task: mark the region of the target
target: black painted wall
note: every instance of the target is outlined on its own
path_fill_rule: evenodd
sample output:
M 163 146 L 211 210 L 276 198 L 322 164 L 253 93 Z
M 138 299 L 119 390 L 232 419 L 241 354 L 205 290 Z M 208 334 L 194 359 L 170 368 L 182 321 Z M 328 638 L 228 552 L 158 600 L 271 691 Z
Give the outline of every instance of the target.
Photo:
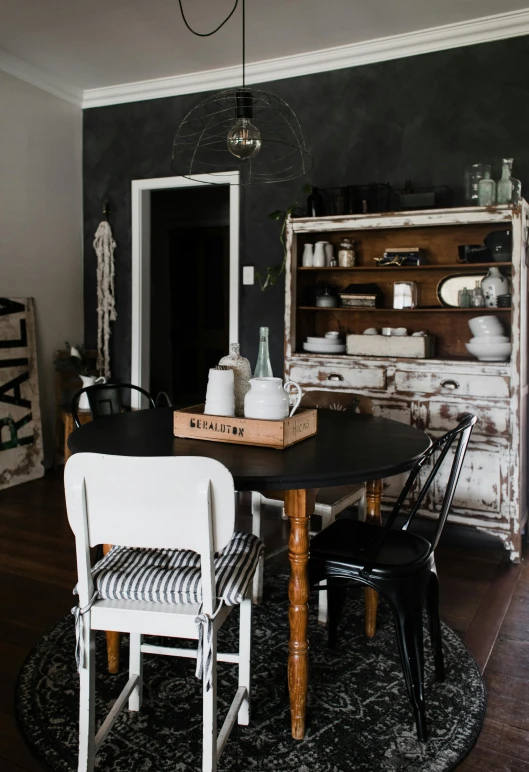
M 456 191 L 456 204 L 462 201 L 462 169 L 467 163 L 492 162 L 495 178 L 499 176 L 501 156 L 515 157 L 514 173 L 521 181 L 526 197 L 529 184 L 529 36 L 264 84 L 264 88 L 275 92 L 296 110 L 316 162 L 306 181 L 321 187 L 389 181 L 398 188 L 409 177 L 417 184 L 447 184 Z M 170 160 L 174 134 L 179 122 L 203 95 L 191 95 L 85 110 L 84 119 L 85 303 L 85 343 L 93 347 L 96 337 L 95 255 L 91 246 L 104 201 L 109 198 L 113 211 L 110 218 L 117 244 L 116 283 L 117 321 L 113 324 L 112 361 L 114 378 L 128 380 L 130 368 L 131 252 L 130 223 L 130 184 L 132 179 L 171 176 Z M 280 261 L 279 224 L 267 218 L 268 212 L 292 204 L 303 180 L 242 190 L 241 213 L 241 265 L 252 264 L 261 269 Z M 272 365 L 277 375 L 282 371 L 284 287 L 282 280 L 270 292 L 262 293 L 257 285 L 241 288 L 241 350 L 254 363 L 256 358 L 259 325 L 270 326 Z

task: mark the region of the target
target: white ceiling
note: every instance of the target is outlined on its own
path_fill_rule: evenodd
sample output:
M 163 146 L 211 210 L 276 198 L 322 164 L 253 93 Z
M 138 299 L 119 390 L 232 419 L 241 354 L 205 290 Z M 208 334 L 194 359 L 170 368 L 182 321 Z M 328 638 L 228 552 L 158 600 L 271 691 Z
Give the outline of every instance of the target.
M 0 0 L 0 48 L 65 84 L 84 90 L 237 65 L 241 58 L 241 17 L 239 9 L 223 29 L 211 38 L 196 38 L 184 27 L 176 0 L 5 0 Z M 247 0 L 247 60 L 253 62 L 355 43 L 522 9 L 528 4 L 525 0 L 448 0 L 279 0 Z M 209 31 L 230 11 L 234 0 L 183 0 L 190 23 L 201 30 Z

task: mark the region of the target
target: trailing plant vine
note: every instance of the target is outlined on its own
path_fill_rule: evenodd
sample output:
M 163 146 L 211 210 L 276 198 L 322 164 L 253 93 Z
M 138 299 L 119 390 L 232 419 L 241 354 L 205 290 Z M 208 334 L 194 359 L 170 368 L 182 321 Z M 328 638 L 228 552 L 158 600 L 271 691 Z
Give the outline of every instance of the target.
M 268 214 L 268 218 L 281 222 L 281 228 L 279 238 L 283 251 L 283 261 L 273 266 L 268 266 L 265 275 L 256 270 L 256 277 L 259 282 L 261 290 L 264 291 L 271 289 L 275 284 L 285 269 L 287 256 L 286 241 L 286 227 L 289 216 L 295 215 L 299 207 L 298 200 L 301 194 L 309 195 L 312 192 L 313 186 L 309 184 L 305 184 L 298 191 L 295 202 L 289 206 L 286 210 L 276 210 Z

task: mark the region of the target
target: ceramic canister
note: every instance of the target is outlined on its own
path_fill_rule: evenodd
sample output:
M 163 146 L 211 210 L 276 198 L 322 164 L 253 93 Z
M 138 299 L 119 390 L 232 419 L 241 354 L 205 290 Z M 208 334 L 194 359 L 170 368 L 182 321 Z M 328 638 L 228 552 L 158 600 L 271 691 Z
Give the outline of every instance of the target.
M 303 246 L 304 247 L 302 259 L 302 267 L 313 267 L 313 245 L 308 243 Z

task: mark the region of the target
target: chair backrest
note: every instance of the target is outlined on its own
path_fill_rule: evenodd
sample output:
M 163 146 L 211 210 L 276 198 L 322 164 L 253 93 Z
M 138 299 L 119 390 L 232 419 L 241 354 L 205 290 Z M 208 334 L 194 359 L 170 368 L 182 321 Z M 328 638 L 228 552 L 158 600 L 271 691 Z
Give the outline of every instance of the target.
M 458 426 L 433 442 L 429 449 L 423 454 L 410 473 L 389 518 L 381 532 L 381 537 L 371 551 L 363 569 L 363 573 L 368 574 L 374 565 L 378 553 L 409 495 L 411 489 L 427 465 L 431 464 L 426 480 L 423 484 L 401 530 L 407 530 L 413 519 L 420 508 L 436 477 L 445 462 L 452 447 L 457 439 L 457 444 L 454 454 L 433 536 L 430 540 L 430 548 L 424 560 L 428 559 L 437 546 L 450 511 L 472 430 L 477 420 L 476 416 L 467 413 L 462 418 Z
M 71 410 L 75 425 L 78 429 L 81 426 L 78 415 L 78 405 L 81 394 L 86 393 L 93 421 L 94 420 L 121 412 L 123 408 L 122 394 L 124 390 L 136 390 L 146 397 L 150 409 L 155 407 L 154 401 L 149 392 L 142 388 L 133 384 L 124 383 L 112 384 L 105 383 L 88 386 L 78 391 L 74 396 L 72 400 Z
M 232 475 L 220 462 L 204 457 L 134 457 L 87 453 L 78 453 L 69 458 L 65 468 L 65 490 L 68 520 L 75 535 L 79 578 L 80 604 L 87 604 L 93 592 L 90 570 L 89 548 L 104 543 L 139 548 L 189 549 L 201 554 L 202 560 L 204 606 L 212 605 L 214 596 L 213 560 L 213 555 L 227 544 L 233 535 L 235 516 L 234 487 Z M 207 575 L 204 584 L 204 570 Z

